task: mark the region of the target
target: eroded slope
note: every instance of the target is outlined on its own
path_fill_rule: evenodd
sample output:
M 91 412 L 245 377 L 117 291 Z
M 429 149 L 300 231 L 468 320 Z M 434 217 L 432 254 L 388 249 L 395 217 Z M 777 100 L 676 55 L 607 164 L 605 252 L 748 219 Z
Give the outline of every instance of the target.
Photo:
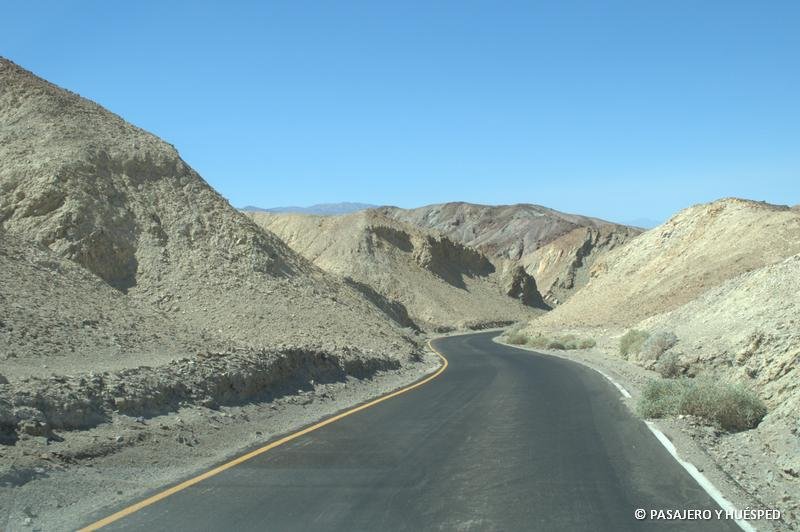
M 251 217 L 262 226 L 278 235 L 291 247 L 325 270 L 351 280 L 353 284 L 375 292 L 389 305 L 400 305 L 415 323 L 423 328 L 457 327 L 485 323 L 523 319 L 532 315 L 532 307 L 542 307 L 542 302 L 532 279 L 523 272 L 513 270 L 502 272 L 483 254 L 446 237 L 422 230 L 389 218 L 375 211 L 366 211 L 345 216 L 328 217 L 250 213 Z
M 491 206 L 458 202 L 431 205 L 415 209 L 401 209 L 393 207 L 380 207 L 380 212 L 395 219 L 442 233 L 456 241 L 477 248 L 495 260 L 521 265 L 535 278 L 541 292 L 550 305 L 556 305 L 564 301 L 576 290 L 584 285 L 587 279 L 585 272 L 599 256 L 641 233 L 639 229 L 611 223 L 595 218 L 564 213 L 538 205 L 526 204 Z
M 410 354 L 413 345 L 377 308 L 354 289 L 318 269 L 233 208 L 181 159 L 174 147 L 87 100 L 55 86 L 3 59 L 0 63 L 0 224 L 10 235 L 45 246 L 59 256 L 76 262 L 131 298 L 153 304 L 200 334 L 253 347 L 288 342 L 295 344 L 352 345 L 401 357 Z
M 647 317 L 674 309 L 696 298 L 708 290 L 737 275 L 775 263 L 800 252 L 800 213 L 787 207 L 737 199 L 725 199 L 708 204 L 698 205 L 680 212 L 664 224 L 637 237 L 626 245 L 617 248 L 593 265 L 590 282 L 567 302 L 540 320 L 540 326 L 630 326 Z

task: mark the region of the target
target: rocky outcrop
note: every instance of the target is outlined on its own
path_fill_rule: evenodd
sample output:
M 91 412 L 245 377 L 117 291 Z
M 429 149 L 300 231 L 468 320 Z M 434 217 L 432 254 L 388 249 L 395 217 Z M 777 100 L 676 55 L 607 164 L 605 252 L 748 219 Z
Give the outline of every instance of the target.
M 348 376 L 360 378 L 370 377 L 378 371 L 399 368 L 400 362 L 390 354 L 366 353 L 345 348 L 335 351 L 294 347 L 285 347 L 278 350 L 208 352 L 177 360 L 158 368 L 142 367 L 113 372 L 91 373 L 46 378 L 29 377 L 12 384 L 0 385 L 0 438 L 13 441 L 17 432 L 33 436 L 55 437 L 52 431 L 87 429 L 109 420 L 113 412 L 133 416 L 150 417 L 176 411 L 181 406 L 189 404 L 211 407 L 239 405 L 249 401 L 265 401 L 284 394 L 291 394 L 314 383 L 342 381 Z
M 433 273 L 453 286 L 460 288 L 465 288 L 464 276 L 474 277 L 479 276 L 487 276 L 495 271 L 494 265 L 484 256 L 475 250 L 454 242 L 447 238 L 431 235 L 426 235 L 417 239 L 414 245 L 414 260 L 423 268 Z
M 585 285 L 590 280 L 590 272 L 597 259 L 615 248 L 628 242 L 641 232 L 637 229 L 614 225 L 602 225 L 597 227 L 583 227 L 577 228 L 529 254 L 523 261 L 526 268 L 537 280 L 538 285 L 546 301 L 555 306 L 565 301 L 577 290 Z
M 545 302 L 537 288 L 536 282 L 532 276 L 528 274 L 524 267 L 517 265 L 512 267 L 505 277 L 504 287 L 506 294 L 510 297 L 520 300 L 523 304 L 534 307 L 549 310 L 549 306 Z

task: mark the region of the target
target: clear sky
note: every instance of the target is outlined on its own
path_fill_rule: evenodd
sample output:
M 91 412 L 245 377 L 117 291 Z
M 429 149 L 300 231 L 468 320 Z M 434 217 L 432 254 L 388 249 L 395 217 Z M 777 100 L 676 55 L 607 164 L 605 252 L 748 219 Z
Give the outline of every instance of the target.
M 739 0 L 454 2 L 423 1 L 369 2 L 188 2 L 32 1 L 5 2 L 0 27 L 0 54 L 50 80 L 94 100 L 175 145 L 186 160 L 237 207 L 353 201 L 409 207 L 454 200 L 488 203 L 530 202 L 619 221 L 646 218 L 660 220 L 686 205 L 732 195 L 787 204 L 800 204 L 800 2 Z

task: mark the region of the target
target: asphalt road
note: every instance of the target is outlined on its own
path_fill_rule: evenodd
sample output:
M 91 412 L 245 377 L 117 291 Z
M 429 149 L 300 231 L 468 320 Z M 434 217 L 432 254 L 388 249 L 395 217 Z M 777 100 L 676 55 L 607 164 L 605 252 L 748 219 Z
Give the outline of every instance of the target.
M 715 509 L 719 508 L 660 444 L 646 426 L 626 409 L 617 390 L 599 374 L 577 363 L 499 345 L 490 340 L 497 332 L 438 339 L 433 344 L 451 363 L 446 371 L 427 384 L 307 434 L 142 509 L 109 525 L 107 529 L 142 530 L 410 531 L 577 530 L 740 530 L 731 521 L 636 521 L 634 509 Z

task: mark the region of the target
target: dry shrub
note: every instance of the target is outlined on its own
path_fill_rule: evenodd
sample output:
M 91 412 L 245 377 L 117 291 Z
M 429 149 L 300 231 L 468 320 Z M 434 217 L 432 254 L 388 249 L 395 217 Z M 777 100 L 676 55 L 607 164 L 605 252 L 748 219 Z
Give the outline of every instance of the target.
M 766 414 L 767 410 L 763 402 L 750 390 L 741 385 L 722 382 L 709 378 L 691 378 L 650 380 L 646 385 L 637 403 L 637 411 L 644 417 L 656 418 L 680 414 L 697 416 L 725 430 L 733 432 L 755 428 Z
M 638 358 L 640 360 L 653 362 L 658 361 L 663 354 L 676 345 L 678 338 L 673 332 L 659 332 L 646 339 L 642 345 Z
M 655 368 L 658 373 L 664 378 L 675 378 L 681 375 L 685 368 L 680 363 L 680 353 L 672 351 L 661 356 Z
M 630 357 L 633 354 L 638 354 L 641 350 L 644 343 L 649 337 L 649 332 L 632 329 L 627 332 L 626 334 L 621 337 L 620 342 L 619 351 L 621 356 L 626 359 Z

